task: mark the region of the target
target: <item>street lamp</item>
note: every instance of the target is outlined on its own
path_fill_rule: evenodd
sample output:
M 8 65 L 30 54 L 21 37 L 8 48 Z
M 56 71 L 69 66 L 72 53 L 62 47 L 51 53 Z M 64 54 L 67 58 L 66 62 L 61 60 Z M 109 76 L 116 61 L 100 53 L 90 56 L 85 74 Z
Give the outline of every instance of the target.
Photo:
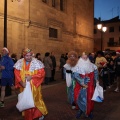
M 102 52 L 103 44 L 103 32 L 106 32 L 107 28 L 108 27 L 103 26 L 102 24 L 98 24 L 97 27 L 101 32 L 101 50 Z
M 4 47 L 7 47 L 7 0 L 4 0 Z M 6 95 L 11 95 L 11 90 L 7 89 L 6 90 Z M 16 0 L 19 2 L 20 2 L 20 0 Z M 12 3 L 14 0 L 11 0 Z M 9 86 L 6 87 L 9 88 Z
M 4 47 L 7 47 L 7 0 L 4 0 Z
M 4 47 L 7 47 L 7 0 L 4 0 Z M 14 0 L 19 2 L 22 0 Z M 15 1 L 13 0 L 11 0 L 11 2 Z

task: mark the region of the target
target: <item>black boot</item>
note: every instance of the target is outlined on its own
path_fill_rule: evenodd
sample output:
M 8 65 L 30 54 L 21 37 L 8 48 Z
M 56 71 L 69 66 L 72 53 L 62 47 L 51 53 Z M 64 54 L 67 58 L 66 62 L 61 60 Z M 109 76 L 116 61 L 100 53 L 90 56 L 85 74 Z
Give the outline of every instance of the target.
M 94 119 L 93 118 L 93 113 L 91 112 L 88 117 L 89 117 L 90 120 Z
M 76 117 L 78 120 L 81 116 L 83 112 L 82 110 L 79 110 L 77 114 L 76 113 Z

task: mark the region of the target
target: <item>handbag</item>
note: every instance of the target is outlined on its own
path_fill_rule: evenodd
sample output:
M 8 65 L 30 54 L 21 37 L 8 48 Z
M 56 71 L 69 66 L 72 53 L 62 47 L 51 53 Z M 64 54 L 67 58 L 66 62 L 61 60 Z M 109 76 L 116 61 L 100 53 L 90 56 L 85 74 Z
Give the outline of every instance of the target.
M 103 102 L 104 98 L 103 93 L 103 87 L 98 84 L 97 84 L 95 88 L 95 90 L 93 96 L 91 100 L 98 102 Z
M 21 92 L 18 96 L 18 101 L 16 105 L 17 109 L 21 112 L 27 109 L 29 109 L 35 107 L 32 93 L 31 88 L 30 82 L 26 81 L 26 86 L 23 91 L 24 92 Z

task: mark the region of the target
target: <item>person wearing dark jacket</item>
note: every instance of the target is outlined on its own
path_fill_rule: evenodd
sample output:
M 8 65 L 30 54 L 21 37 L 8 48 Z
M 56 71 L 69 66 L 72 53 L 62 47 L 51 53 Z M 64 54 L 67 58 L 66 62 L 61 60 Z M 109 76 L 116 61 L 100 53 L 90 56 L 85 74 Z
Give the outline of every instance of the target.
M 17 56 L 14 52 L 11 56 L 12 59 L 15 64 L 17 61 Z
M 36 58 L 41 61 L 42 61 L 41 56 L 41 54 L 40 53 L 36 53 L 35 59 Z
M 102 80 L 103 84 L 103 88 L 104 92 L 106 91 L 107 87 L 110 88 L 109 77 L 109 69 L 107 65 L 107 63 L 104 63 L 102 68 L 100 72 L 100 73 Z
M 60 60 L 60 64 L 61 76 L 62 79 L 65 79 L 64 74 L 64 67 L 62 66 L 64 66 L 66 62 L 65 59 L 64 54 L 61 54 Z
M 117 85 L 115 90 L 113 91 L 118 92 L 120 91 L 120 53 L 118 53 L 118 55 L 115 61 L 115 71 L 117 79 Z
M 5 93 L 5 89 L 8 84 L 13 90 L 14 86 L 14 79 L 13 81 L 14 77 L 13 67 L 14 63 L 13 60 L 9 57 L 9 53 L 8 49 L 4 47 L 2 50 L 2 57 L 0 63 L 0 69 L 2 73 L 1 80 L 1 96 L 0 107 L 4 107 L 4 103 Z
M 54 52 L 51 52 L 51 54 L 50 59 L 51 57 L 53 67 L 51 73 L 52 71 L 52 74 L 51 81 L 55 81 L 54 76 L 55 78 L 56 65 L 56 59 L 54 55 Z

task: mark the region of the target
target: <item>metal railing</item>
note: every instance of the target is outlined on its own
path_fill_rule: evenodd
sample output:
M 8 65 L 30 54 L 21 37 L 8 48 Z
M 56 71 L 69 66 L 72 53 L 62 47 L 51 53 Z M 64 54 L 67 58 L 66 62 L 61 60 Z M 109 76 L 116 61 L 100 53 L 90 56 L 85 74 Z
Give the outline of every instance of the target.
M 108 42 L 107 45 L 108 43 L 108 47 L 120 47 L 120 42 Z

